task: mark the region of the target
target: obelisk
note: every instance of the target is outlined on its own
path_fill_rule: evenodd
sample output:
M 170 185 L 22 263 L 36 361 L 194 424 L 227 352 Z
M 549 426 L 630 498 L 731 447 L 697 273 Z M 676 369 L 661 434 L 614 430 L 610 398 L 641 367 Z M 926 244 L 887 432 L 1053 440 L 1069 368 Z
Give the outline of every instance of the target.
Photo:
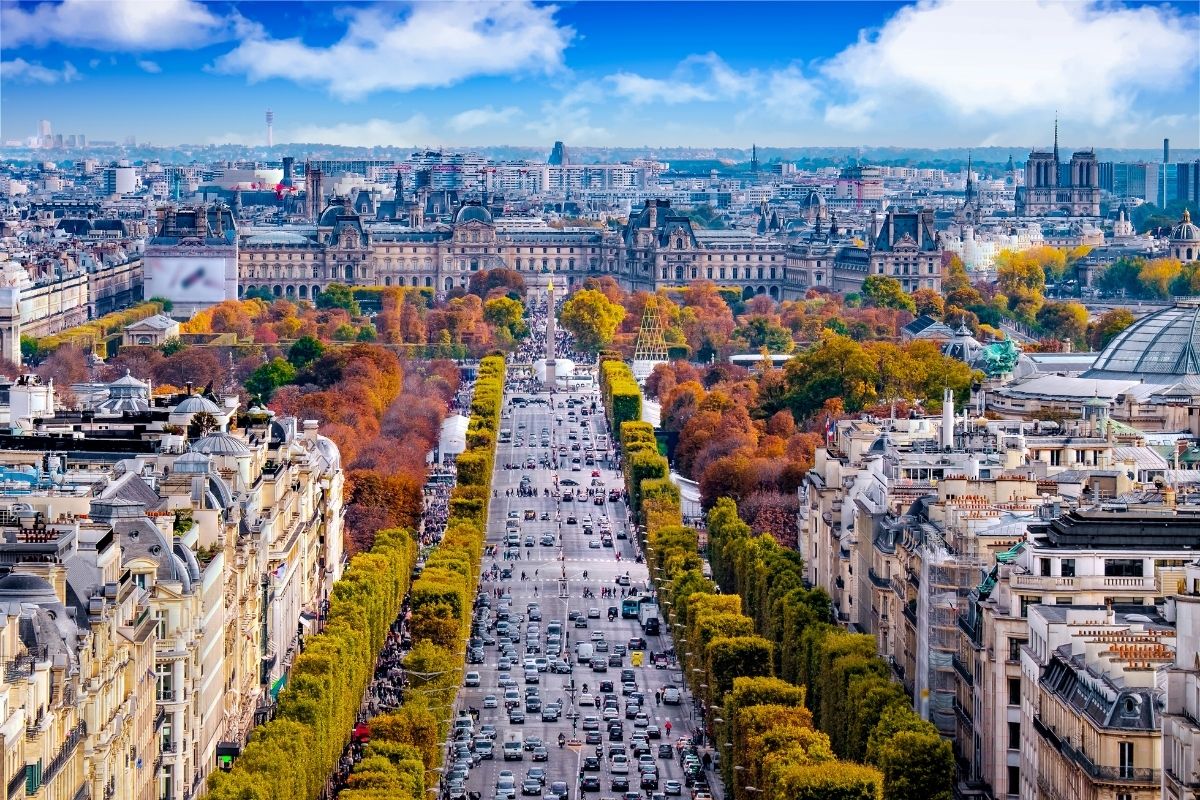
M 547 300 L 548 304 L 546 329 L 545 360 L 545 376 L 544 383 L 547 390 L 552 391 L 556 388 L 555 333 L 555 304 L 552 278 L 547 284 Z

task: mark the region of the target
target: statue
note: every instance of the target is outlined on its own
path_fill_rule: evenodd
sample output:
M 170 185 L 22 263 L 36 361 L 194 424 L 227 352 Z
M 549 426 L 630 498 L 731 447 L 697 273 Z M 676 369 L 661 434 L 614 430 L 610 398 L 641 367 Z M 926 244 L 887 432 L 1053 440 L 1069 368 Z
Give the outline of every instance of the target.
M 1012 372 L 1016 365 L 1021 354 L 1021 350 L 1012 339 L 1004 339 L 1004 340 L 988 344 L 980 353 L 977 364 L 986 374 L 990 378 L 996 378 Z

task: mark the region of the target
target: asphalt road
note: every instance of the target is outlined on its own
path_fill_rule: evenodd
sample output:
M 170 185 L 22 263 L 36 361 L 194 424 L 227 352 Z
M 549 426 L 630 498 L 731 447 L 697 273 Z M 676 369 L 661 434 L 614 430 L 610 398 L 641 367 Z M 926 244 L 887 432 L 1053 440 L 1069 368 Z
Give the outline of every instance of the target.
M 491 501 L 487 542 L 497 546 L 496 557 L 484 559 L 482 588 L 491 592 L 498 587 L 511 593 L 512 622 L 526 615 L 528 603 L 538 602 L 542 614 L 540 644 L 545 658 L 546 630 L 553 620 L 561 620 L 566 635 L 563 654 L 574 660 L 576 643 L 591 640 L 593 632 L 601 631 L 610 648 L 644 635 L 637 619 L 608 619 L 608 607 L 622 605 L 619 588 L 615 598 L 599 598 L 600 587 L 617 587 L 618 576 L 628 575 L 631 586 L 646 589 L 647 566 L 636 563 L 633 541 L 615 537 L 628 523 L 624 501 L 609 502 L 606 490 L 623 488 L 621 473 L 600 463 L 574 470 L 568 460 L 586 455 L 585 430 L 593 443 L 606 434 L 603 410 L 597 390 L 571 393 L 540 394 L 506 391 L 502 429 L 512 430 L 511 442 L 498 444 L 494 485 L 498 496 Z M 516 779 L 517 797 L 521 797 L 521 783 L 532 766 L 546 769 L 546 788 L 559 779 L 567 783 L 571 800 L 581 798 L 579 775 L 584 756 L 596 755 L 596 744 L 584 744 L 583 717 L 601 715 L 600 708 L 575 706 L 585 684 L 596 694 L 601 680 L 612 681 L 618 698 L 625 745 L 630 750 L 629 789 L 638 793 L 641 785 L 629 738 L 635 730 L 633 720 L 625 719 L 626 697 L 622 696 L 620 669 L 611 665 L 605 674 L 595 674 L 589 667 L 575 664 L 573 674 L 539 673 L 538 689 L 543 705 L 561 698 L 564 714 L 557 722 L 543 722 L 540 713 L 526 713 L 525 724 L 510 724 L 499 683 L 498 646 L 484 646 L 484 664 L 469 664 L 466 670 L 480 673 L 480 687 L 460 689 L 456 707 L 480 709 L 476 729 L 489 723 L 497 728 L 495 759 L 483 761 L 471 770 L 466 786 L 486 800 L 496 797 L 497 779 L 502 770 L 511 770 Z M 648 650 L 642 666 L 633 668 L 628 650 L 621 664 L 634 670 L 638 690 L 645 693 L 648 722 L 662 731 L 662 738 L 649 740 L 659 771 L 659 792 L 670 778 L 684 782 L 679 760 L 658 758 L 658 745 L 692 733 L 690 694 L 677 706 L 655 705 L 655 692 L 670 685 L 682 687 L 682 676 L 677 668 L 657 669 L 649 665 L 649 651 L 660 652 L 672 647 L 664 627 L 663 635 L 645 637 Z M 595 469 L 606 491 L 603 506 L 590 502 L 562 502 L 544 494 L 546 488 L 564 490 L 571 479 L 587 490 Z M 502 747 L 507 735 L 516 732 L 526 739 L 540 736 L 549 754 L 547 763 L 533 763 L 531 752 L 524 752 L 522 761 L 503 761 Z M 613 789 L 608 750 L 613 745 L 603 721 L 600 726 L 604 755 L 599 773 L 602 788 L 581 795 L 595 800 L 622 796 Z M 520 560 L 504 560 L 506 525 L 510 512 L 516 512 L 521 540 Z M 565 402 L 570 397 L 583 398 L 588 410 L 595 399 L 597 412 L 570 420 Z M 568 448 L 557 469 L 525 466 L 526 459 L 554 458 L 561 444 Z M 605 514 L 611 522 L 614 548 L 589 546 L 600 541 L 599 518 Z M 569 612 L 599 608 L 600 619 L 588 619 L 587 628 L 575 628 Z M 492 581 L 489 577 L 493 562 L 513 570 L 512 579 Z M 509 672 L 524 699 L 526 686 L 520 659 Z M 566 522 L 572 513 L 581 522 L 589 514 L 597 527 L 594 535 L 584 535 L 582 525 Z M 513 396 L 551 400 L 553 406 L 534 402 L 521 409 L 510 402 Z M 519 656 L 525 657 L 525 621 L 516 624 Z M 538 496 L 515 496 L 525 475 Z M 559 748 L 558 735 L 580 739 L 581 746 Z M 486 695 L 496 695 L 498 708 L 484 708 Z M 539 543 L 547 532 L 557 539 L 552 547 Z M 549 430 L 550 447 L 542 447 L 542 429 Z M 581 597 L 585 586 L 598 594 L 594 599 Z M 524 546 L 524 536 L 533 535 L 534 547 Z M 521 469 L 504 469 L 507 463 L 522 463 Z M 577 714 L 578 729 L 573 729 L 571 716 Z M 669 738 L 664 727 L 673 724 Z M 580 451 L 568 449 L 578 442 Z

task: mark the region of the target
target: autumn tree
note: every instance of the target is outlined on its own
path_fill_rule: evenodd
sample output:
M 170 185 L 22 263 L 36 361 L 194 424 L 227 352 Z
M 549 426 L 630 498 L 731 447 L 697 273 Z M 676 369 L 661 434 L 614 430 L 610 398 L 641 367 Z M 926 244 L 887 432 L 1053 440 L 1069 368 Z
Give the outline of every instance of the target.
M 873 274 L 866 277 L 862 285 L 861 294 L 873 305 L 878 307 L 904 310 L 915 313 L 916 307 L 914 300 L 903 289 L 899 281 L 891 276 Z
M 573 335 L 578 346 L 585 350 L 596 352 L 611 342 L 618 326 L 625 317 L 626 312 L 623 307 L 614 303 L 598 290 L 585 289 L 574 293 L 563 305 L 559 318 L 563 328 Z
M 483 314 L 485 321 L 498 332 L 502 332 L 509 342 L 515 342 L 526 337 L 528 333 L 528 327 L 523 318 L 524 314 L 524 306 L 521 301 L 508 296 L 500 296 L 485 301 Z
M 1041 330 L 1057 339 L 1068 340 L 1077 345 L 1081 345 L 1084 341 L 1088 326 L 1088 313 L 1086 308 L 1078 302 L 1070 301 L 1066 302 L 1048 302 L 1037 312 L 1036 323 Z
M 932 288 L 919 288 L 912 293 L 912 298 L 915 308 L 914 314 L 927 315 L 940 319 L 945 311 L 945 301 L 942 295 Z
M 483 299 L 489 298 L 494 290 L 499 289 L 510 297 L 519 298 L 525 294 L 525 283 L 521 273 L 507 268 L 495 268 L 497 269 L 482 270 L 471 274 L 468 283 L 468 291 Z

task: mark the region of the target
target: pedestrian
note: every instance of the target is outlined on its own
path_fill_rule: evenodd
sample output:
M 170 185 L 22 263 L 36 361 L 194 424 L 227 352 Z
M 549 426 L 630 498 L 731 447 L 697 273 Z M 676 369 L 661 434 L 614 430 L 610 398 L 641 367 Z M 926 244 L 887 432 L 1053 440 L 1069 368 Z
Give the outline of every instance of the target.
M 657 706 L 661 704 L 661 691 L 657 690 L 655 692 L 655 701 Z M 652 662 L 652 655 L 651 660 Z

